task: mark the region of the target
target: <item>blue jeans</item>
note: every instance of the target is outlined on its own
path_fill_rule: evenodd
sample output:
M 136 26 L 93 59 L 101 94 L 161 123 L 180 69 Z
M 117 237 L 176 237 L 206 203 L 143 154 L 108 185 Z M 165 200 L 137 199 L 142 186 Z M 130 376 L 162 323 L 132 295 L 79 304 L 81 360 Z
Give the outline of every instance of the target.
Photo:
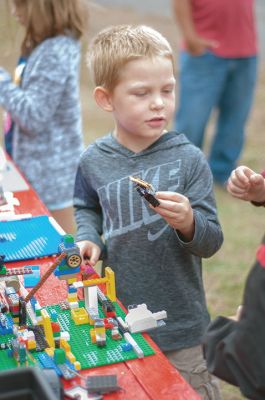
M 191 142 L 202 149 L 203 145 L 205 129 L 213 109 L 217 109 L 217 118 L 216 127 L 208 158 L 215 181 L 221 184 L 225 183 L 231 172 L 235 168 L 244 145 L 244 129 L 251 106 L 253 97 L 257 73 L 257 57 L 237 58 L 224 58 L 218 57 L 209 52 L 199 56 L 192 56 L 186 52 L 182 52 L 180 56 L 180 77 L 179 106 L 176 115 L 175 127 L 178 132 L 184 132 Z

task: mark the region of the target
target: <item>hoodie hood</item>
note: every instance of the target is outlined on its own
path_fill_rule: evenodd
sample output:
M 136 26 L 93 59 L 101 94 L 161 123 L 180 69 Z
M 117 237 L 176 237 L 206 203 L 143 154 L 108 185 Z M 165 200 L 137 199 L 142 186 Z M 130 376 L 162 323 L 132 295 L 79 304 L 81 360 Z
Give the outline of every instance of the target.
M 122 145 L 115 139 L 111 133 L 102 138 L 97 139 L 94 144 L 97 150 L 105 154 L 105 156 L 125 157 L 127 158 L 136 157 L 142 157 L 143 155 L 147 155 L 171 148 L 174 146 L 179 146 L 190 143 L 189 141 L 183 133 L 178 133 L 171 131 L 164 134 L 156 141 L 152 145 L 145 149 L 137 153 L 130 150 Z

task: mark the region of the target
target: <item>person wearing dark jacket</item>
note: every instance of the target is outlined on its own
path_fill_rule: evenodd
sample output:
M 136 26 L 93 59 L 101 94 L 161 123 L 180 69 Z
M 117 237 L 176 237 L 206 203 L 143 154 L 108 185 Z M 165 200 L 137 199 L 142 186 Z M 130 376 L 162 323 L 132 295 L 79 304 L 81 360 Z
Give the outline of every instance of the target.
M 258 400 L 265 399 L 265 356 L 264 358 L 265 347 L 265 235 L 257 251 L 256 260 L 248 276 L 244 290 L 243 303 L 240 314 L 236 320 L 220 316 L 210 323 L 204 336 L 203 341 L 204 354 L 209 372 L 233 385 L 239 387 L 243 395 L 249 399 Z M 228 181 L 227 189 L 230 194 L 237 198 L 248 201 L 257 206 L 265 206 L 265 186 L 264 171 L 261 175 L 256 173 L 246 166 L 241 166 L 233 171 Z

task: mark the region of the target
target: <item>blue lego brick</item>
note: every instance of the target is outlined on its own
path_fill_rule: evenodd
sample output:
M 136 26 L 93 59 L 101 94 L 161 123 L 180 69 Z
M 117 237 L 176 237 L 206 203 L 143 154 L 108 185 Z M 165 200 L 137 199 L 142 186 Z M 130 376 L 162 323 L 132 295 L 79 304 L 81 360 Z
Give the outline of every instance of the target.
M 39 216 L 22 220 L 8 221 L 2 221 L 0 225 L 0 254 L 5 254 L 5 261 L 15 261 L 38 258 L 57 254 L 58 250 L 58 246 L 61 240 L 62 236 L 51 223 L 48 216 Z
M 57 373 L 57 375 L 61 377 L 62 375 L 62 373 L 60 369 L 49 355 L 45 353 L 35 353 L 34 356 L 39 362 L 43 368 L 52 369 Z
M 13 332 L 13 326 L 14 324 L 11 316 L 7 315 L 4 315 L 4 318 L 6 322 L 6 326 L 3 326 L 3 325 L 0 320 L 0 335 L 5 335 L 14 333 Z
M 77 273 L 81 272 L 80 271 L 80 267 L 72 268 L 68 267 L 67 271 L 65 268 L 65 270 L 61 270 L 57 269 L 59 268 L 58 266 L 54 272 L 54 275 L 57 276 L 62 276 L 66 275 L 64 276 L 71 275 Z
M 76 375 L 76 370 L 74 366 L 70 361 L 66 359 L 64 364 L 59 364 L 58 366 L 62 374 L 62 377 L 67 380 L 69 380 L 75 377 Z
M 36 265 L 37 266 L 30 266 L 31 270 L 32 268 L 32 272 L 33 273 L 24 275 L 24 285 L 26 288 L 30 288 L 35 286 L 40 280 L 40 267 Z
M 131 344 L 127 342 L 126 343 L 122 343 L 121 346 L 122 350 L 125 351 L 131 351 L 133 348 Z
M 58 320 L 58 315 L 57 311 L 53 309 L 53 310 L 50 311 L 50 316 L 52 321 L 55 322 Z
M 72 285 L 71 284 L 68 288 L 68 293 L 77 293 L 77 288 L 76 288 Z
M 33 296 L 30 300 L 31 305 L 33 309 L 34 311 L 35 309 L 35 305 L 36 307 L 37 302 L 36 298 Z

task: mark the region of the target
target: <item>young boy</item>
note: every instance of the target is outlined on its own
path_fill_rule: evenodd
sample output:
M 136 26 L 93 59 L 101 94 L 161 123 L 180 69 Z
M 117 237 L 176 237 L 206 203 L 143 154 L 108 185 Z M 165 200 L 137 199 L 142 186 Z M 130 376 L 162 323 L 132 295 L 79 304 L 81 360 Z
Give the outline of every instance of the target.
M 93 266 L 100 258 L 115 271 L 118 298 L 126 305 L 146 303 L 150 311 L 166 310 L 168 315 L 166 326 L 153 332 L 151 336 L 178 369 L 205 399 L 220 399 L 218 390 L 207 372 L 201 349 L 201 340 L 209 320 L 202 281 L 201 258 L 213 255 L 221 246 L 223 239 L 222 232 L 217 218 L 215 202 L 212 190 L 212 177 L 207 163 L 201 151 L 189 142 L 184 135 L 166 131 L 167 126 L 173 116 L 175 107 L 175 92 L 174 63 L 171 46 L 163 36 L 151 28 L 144 26 L 130 26 L 124 25 L 109 28 L 99 33 L 92 43 L 88 56 L 96 85 L 94 96 L 97 103 L 103 110 L 113 114 L 114 130 L 88 147 L 81 157 L 76 179 L 74 203 L 78 228 L 77 237 L 83 258 L 88 258 Z M 155 194 L 161 205 L 152 208 L 136 191 L 130 176 L 138 177 L 160 190 Z

